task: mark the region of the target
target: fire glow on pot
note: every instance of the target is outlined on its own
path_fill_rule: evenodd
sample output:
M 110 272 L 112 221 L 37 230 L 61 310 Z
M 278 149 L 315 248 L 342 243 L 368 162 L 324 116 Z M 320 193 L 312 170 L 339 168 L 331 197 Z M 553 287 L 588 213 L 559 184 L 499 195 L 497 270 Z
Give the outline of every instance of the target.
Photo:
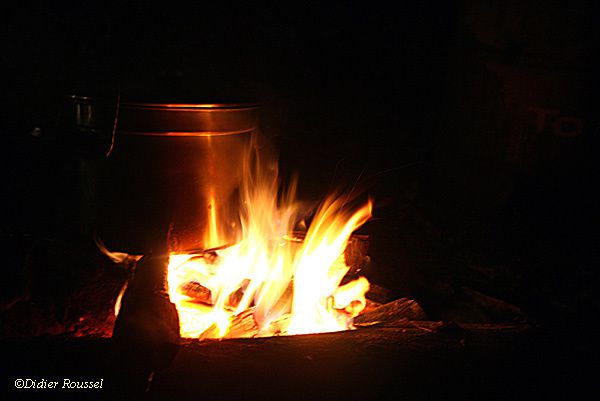
M 344 259 L 344 252 L 351 234 L 371 217 L 372 201 L 358 207 L 350 208 L 351 200 L 348 195 L 331 195 L 321 202 L 302 240 L 291 235 L 299 219 L 300 207 L 295 198 L 296 186 L 295 180 L 285 191 L 280 190 L 276 164 L 261 163 L 249 156 L 243 161 L 244 171 L 240 192 L 242 208 L 240 212 L 242 238 L 234 245 L 199 254 L 170 254 L 167 279 L 170 299 L 175 304 L 179 314 L 181 336 L 187 338 L 209 338 L 287 335 L 339 331 L 353 328 L 353 320 L 366 306 L 365 294 L 369 288 L 369 283 L 365 277 L 340 285 L 349 268 Z M 218 216 L 212 216 L 207 244 L 219 244 Z M 232 326 L 233 322 L 243 322 L 245 317 L 248 323 Z

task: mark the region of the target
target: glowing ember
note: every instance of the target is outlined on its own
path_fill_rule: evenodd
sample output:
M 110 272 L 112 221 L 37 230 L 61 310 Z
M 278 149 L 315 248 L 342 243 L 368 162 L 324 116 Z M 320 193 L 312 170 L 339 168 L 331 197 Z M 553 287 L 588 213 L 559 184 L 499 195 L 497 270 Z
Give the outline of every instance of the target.
M 284 194 L 280 193 L 276 164 L 266 165 L 249 156 L 244 162 L 244 174 L 241 190 L 242 205 L 241 218 L 242 238 L 236 245 L 200 254 L 171 254 L 168 270 L 169 296 L 179 312 L 181 337 L 208 338 L 263 336 L 341 331 L 353 328 L 353 318 L 361 312 L 365 305 L 365 294 L 369 288 L 369 282 L 363 278 L 339 286 L 349 269 L 344 259 L 344 252 L 351 234 L 371 217 L 372 206 L 370 202 L 349 213 L 349 197 L 344 195 L 330 196 L 321 203 L 302 241 L 289 236 L 299 221 L 299 206 L 295 200 L 295 180 Z M 212 237 L 205 242 L 213 245 L 218 243 L 218 238 Z M 210 231 L 216 235 L 216 222 L 213 218 Z

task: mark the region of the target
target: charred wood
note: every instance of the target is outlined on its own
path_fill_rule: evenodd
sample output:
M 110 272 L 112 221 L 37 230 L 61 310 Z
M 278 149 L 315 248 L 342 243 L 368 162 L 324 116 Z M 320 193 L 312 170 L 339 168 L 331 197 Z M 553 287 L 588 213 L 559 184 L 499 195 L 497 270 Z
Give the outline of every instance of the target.
M 402 298 L 395 301 L 377 307 L 369 311 L 365 311 L 354 319 L 355 324 L 361 324 L 365 325 L 372 324 L 388 325 L 392 326 L 399 323 L 404 323 L 407 321 L 420 321 L 427 320 L 426 314 L 417 302 L 408 298 Z
M 166 288 L 166 276 L 169 256 L 143 257 L 135 270 L 135 274 L 124 295 L 121 310 L 116 321 L 113 334 L 113 357 L 118 368 L 115 376 L 117 381 L 128 382 L 128 388 L 132 389 L 134 396 L 145 391 L 151 379 L 155 373 L 167 367 L 176 355 L 179 348 L 179 318 L 175 305 L 171 303 Z

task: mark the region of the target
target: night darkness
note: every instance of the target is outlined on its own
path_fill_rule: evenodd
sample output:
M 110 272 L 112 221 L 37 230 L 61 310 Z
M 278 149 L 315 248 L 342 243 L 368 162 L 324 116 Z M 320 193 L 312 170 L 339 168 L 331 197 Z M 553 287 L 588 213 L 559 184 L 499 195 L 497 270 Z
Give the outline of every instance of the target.
M 599 126 L 597 100 L 598 6 L 580 2 L 398 2 L 389 6 L 360 2 L 336 2 L 315 6 L 298 3 L 267 7 L 198 1 L 192 6 L 164 3 L 157 7 L 135 2 L 114 6 L 86 2 L 64 5 L 48 2 L 12 8 L 1 17 L 2 110 L 1 117 L 4 201 L 0 223 L 6 274 L 22 281 L 22 256 L 36 243 L 78 243 L 80 197 L 77 142 L 63 130 L 65 97 L 74 93 L 141 99 L 208 102 L 251 101 L 262 104 L 262 131 L 278 149 L 281 170 L 285 176 L 298 172 L 301 198 L 314 201 L 336 187 L 357 187 L 375 200 L 374 218 L 360 230 L 371 237 L 369 279 L 389 289 L 395 297 L 408 296 L 420 302 L 432 320 L 497 323 L 515 316 L 471 305 L 465 287 L 518 307 L 522 317 L 554 334 L 548 344 L 578 344 L 561 348 L 560 356 L 587 355 L 600 309 L 597 222 L 597 161 Z M 8 305 L 17 290 L 3 283 L 2 305 Z

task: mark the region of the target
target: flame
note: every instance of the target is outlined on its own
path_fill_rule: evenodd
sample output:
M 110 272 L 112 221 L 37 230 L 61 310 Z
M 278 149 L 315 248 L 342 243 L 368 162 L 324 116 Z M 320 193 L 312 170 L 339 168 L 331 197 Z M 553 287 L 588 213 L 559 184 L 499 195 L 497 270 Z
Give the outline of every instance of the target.
M 122 266 L 128 269 L 134 269 L 137 263 L 144 255 L 137 255 L 119 252 L 110 251 L 105 245 L 99 237 L 94 237 L 94 241 L 98 249 L 114 263 Z M 121 288 L 116 298 L 114 306 L 114 316 L 118 316 L 121 308 L 122 299 L 128 287 L 128 282 L 125 282 Z
M 94 241 L 98 249 L 105 255 L 114 263 L 118 265 L 122 265 L 126 267 L 130 266 L 134 266 L 144 255 L 138 255 L 130 254 L 122 252 L 116 252 L 108 250 L 105 245 L 100 238 L 94 236 Z
M 365 294 L 370 287 L 365 277 L 339 286 L 349 269 L 344 259 L 344 252 L 351 234 L 371 217 L 372 201 L 351 212 L 349 205 L 352 199 L 347 195 L 334 194 L 326 198 L 318 208 L 303 240 L 290 235 L 302 220 L 300 216 L 301 208 L 295 199 L 298 182 L 294 179 L 285 191 L 281 191 L 276 163 L 267 163 L 258 159 L 256 155 L 248 155 L 243 163 L 244 171 L 240 192 L 242 208 L 240 214 L 242 238 L 239 242 L 226 248 L 197 254 L 171 254 L 167 276 L 170 299 L 176 305 L 180 319 L 180 330 L 182 337 L 201 338 L 221 338 L 227 336 L 266 336 L 282 334 L 299 334 L 338 331 L 353 328 L 353 319 L 365 306 Z M 218 245 L 216 200 L 211 197 L 210 236 L 205 242 L 211 246 Z M 249 316 L 251 324 L 240 324 L 241 329 L 230 333 L 236 323 L 247 322 Z
M 218 247 L 221 243 L 221 236 L 219 232 L 219 228 L 217 214 L 217 205 L 214 193 L 214 188 L 209 188 L 209 218 L 208 220 L 209 228 L 207 232 L 207 235 L 204 239 L 204 243 L 210 248 Z
M 128 283 L 126 282 L 125 282 L 117 296 L 114 306 L 114 316 L 117 317 L 120 311 L 121 307 L 122 299 L 128 287 Z

